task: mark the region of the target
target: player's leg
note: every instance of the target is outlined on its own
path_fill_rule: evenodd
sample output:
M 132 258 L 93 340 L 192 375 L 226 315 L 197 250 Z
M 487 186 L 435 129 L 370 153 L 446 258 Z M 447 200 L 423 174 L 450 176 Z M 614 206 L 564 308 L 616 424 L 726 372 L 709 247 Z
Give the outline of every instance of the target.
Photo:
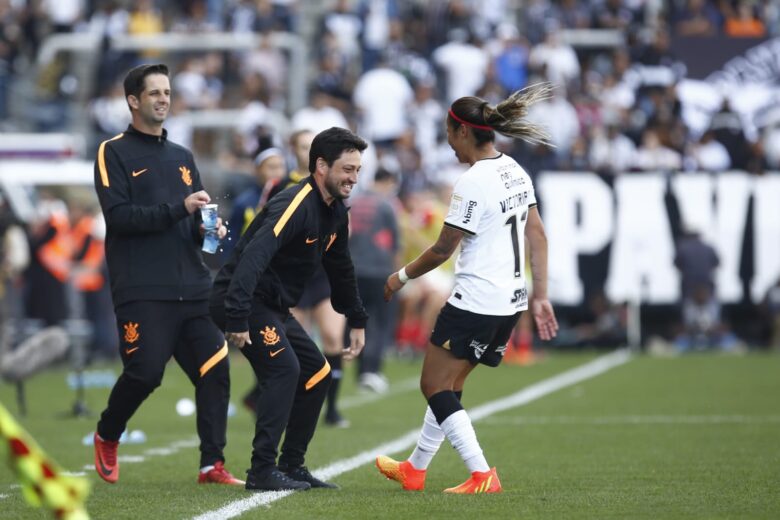
M 471 476 L 464 484 L 443 490 L 448 493 L 468 494 L 501 492 L 502 488 L 495 468 L 489 467 L 477 440 L 471 421 L 459 402 L 456 411 L 447 414 L 447 406 L 454 410 L 453 399 L 444 391 L 431 387 L 426 394 L 437 392 L 429 396 L 429 403 L 443 431 L 450 442 L 457 450 L 471 472 Z M 452 348 L 453 357 L 466 359 L 473 365 L 479 363 L 494 367 L 499 365 L 506 351 L 506 344 L 521 313 L 509 316 L 482 316 L 469 313 L 463 320 L 466 325 L 463 330 L 470 332 L 465 335 L 455 334 L 458 338 Z M 462 388 L 468 373 L 464 373 L 461 381 L 455 381 L 455 388 Z M 449 363 L 445 360 L 432 360 L 431 366 Z
M 293 479 L 310 483 L 312 487 L 333 488 L 338 486 L 317 479 L 311 475 L 304 465 L 308 445 L 313 437 L 331 380 L 331 368 L 316 345 L 297 321 L 291 316 L 285 322 L 286 333 L 300 364 L 300 374 L 290 416 L 286 427 L 284 441 L 279 459 L 279 468 Z
M 393 318 L 395 301 L 388 303 L 383 301 L 383 289 L 386 278 L 358 277 L 358 287 L 365 309 L 371 318 L 367 325 L 365 346 L 358 360 L 359 382 L 360 386 L 378 393 L 385 393 L 388 389 L 387 379 L 382 375 L 381 370 L 385 347 L 388 343 L 392 328 L 394 324 Z
M 426 470 L 445 438 L 445 435 L 436 419 L 429 405 L 425 412 L 422 429 L 415 448 L 408 460 L 416 470 Z M 453 387 L 453 391 L 459 402 L 462 400 L 463 389 L 466 378 L 476 365 L 468 364 L 456 378 Z
M 244 485 L 244 481 L 235 478 L 224 467 L 225 461 L 223 451 L 226 444 L 227 413 L 230 395 L 230 386 L 228 348 L 225 339 L 208 314 L 207 302 L 188 302 L 181 304 L 188 308 L 188 315 L 183 322 L 174 357 L 194 385 L 197 416 L 196 421 L 201 451 L 199 482 Z
M 178 324 L 175 309 L 176 302 L 158 302 L 138 301 L 123 305 L 116 309 L 117 323 L 120 339 L 120 355 L 123 365 L 123 371 L 111 391 L 106 409 L 102 413 L 95 432 L 95 464 L 97 472 L 105 480 L 114 484 L 118 478 L 119 468 L 116 458 L 118 441 L 128 422 L 144 400 L 160 385 L 166 364 L 173 352 Z

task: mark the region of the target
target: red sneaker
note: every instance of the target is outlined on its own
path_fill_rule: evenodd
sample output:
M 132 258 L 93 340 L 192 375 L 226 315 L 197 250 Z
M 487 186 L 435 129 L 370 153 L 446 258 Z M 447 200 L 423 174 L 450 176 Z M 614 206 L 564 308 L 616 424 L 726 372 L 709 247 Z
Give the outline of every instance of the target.
M 200 472 L 198 478 L 198 483 L 201 484 L 211 483 L 220 484 L 244 486 L 245 482 L 234 477 L 224 466 L 223 461 L 216 461 L 212 469 L 207 472 Z
M 95 461 L 95 468 L 99 476 L 107 482 L 112 484 L 117 482 L 119 475 L 119 466 L 117 460 L 117 452 L 119 441 L 111 441 L 103 440 L 96 431 L 93 438 L 94 445 Z
M 486 472 L 472 472 L 472 476 L 466 481 L 460 485 L 452 488 L 445 489 L 444 493 L 465 494 L 494 493 L 499 493 L 503 490 L 497 474 L 495 467 Z
M 404 461 L 400 462 L 383 455 L 379 455 L 376 459 L 375 463 L 380 472 L 389 479 L 399 482 L 404 490 L 423 491 L 425 484 L 426 470 L 419 470 L 413 467 L 409 461 Z

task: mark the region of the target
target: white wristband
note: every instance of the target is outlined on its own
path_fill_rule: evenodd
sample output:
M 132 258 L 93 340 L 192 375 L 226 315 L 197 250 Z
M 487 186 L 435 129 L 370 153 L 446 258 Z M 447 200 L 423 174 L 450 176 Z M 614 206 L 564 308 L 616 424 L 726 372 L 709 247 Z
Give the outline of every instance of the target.
M 398 277 L 400 281 L 402 284 L 406 284 L 409 280 L 410 279 L 406 271 L 406 266 L 403 266 L 398 272 Z

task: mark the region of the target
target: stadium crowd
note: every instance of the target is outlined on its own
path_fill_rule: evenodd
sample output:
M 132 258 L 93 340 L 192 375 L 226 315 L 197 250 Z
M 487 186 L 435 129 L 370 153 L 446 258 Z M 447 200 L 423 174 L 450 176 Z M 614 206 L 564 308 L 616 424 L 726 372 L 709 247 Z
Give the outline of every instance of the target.
M 445 214 L 449 187 L 463 169 L 447 145 L 443 122 L 449 103 L 463 95 L 478 95 L 494 103 L 515 90 L 544 80 L 555 85 L 555 97 L 533 107 L 528 119 L 548 127 L 555 147 L 498 139 L 497 147 L 515 158 L 533 176 L 544 170 L 594 171 L 606 178 L 644 171 L 722 171 L 737 169 L 759 174 L 780 168 L 780 125 L 755 122 L 733 107 L 733 98 L 724 94 L 710 112 L 696 118 L 687 110 L 680 82 L 686 78 L 686 64 L 674 55 L 673 37 L 768 37 L 780 34 L 780 1 L 713 0 L 472 0 L 342 0 L 310 3 L 293 0 L 183 0 L 179 2 L 103 0 L 0 0 L 0 126 L 4 131 L 71 132 L 83 120 L 90 121 L 86 159 L 92 160 L 99 143 L 125 130 L 130 118 L 120 81 L 126 71 L 137 63 L 164 61 L 171 65 L 172 107 L 166 126 L 171 140 L 192 148 L 202 164 L 204 182 L 222 194 L 222 211 L 228 214 L 232 201 L 255 182 L 256 159 L 270 143 L 284 150 L 288 169 L 294 164 L 294 151 L 285 145 L 293 131 L 348 127 L 369 140 L 359 192 L 368 192 L 374 177 L 396 179 L 398 198 L 392 197 L 400 231 L 399 262 L 413 258 L 437 235 Z M 395 344 L 412 348 L 424 348 L 431 321 L 448 293 L 453 265 L 409 288 L 396 313 Z M 260 35 L 253 49 L 165 53 L 152 47 L 137 52 L 112 49 L 111 37 L 145 35 L 227 33 Z M 77 54 L 60 53 L 49 63 L 38 62 L 38 52 L 48 36 L 59 33 L 97 34 L 102 42 L 93 84 L 74 73 Z M 594 295 L 582 328 L 571 328 L 571 345 L 605 341 L 602 332 L 618 343 L 625 337 L 625 309 L 617 308 L 601 295 Z M 53 259 L 35 253 L 59 232 L 73 233 L 83 213 L 84 199 L 66 200 L 71 212 L 70 224 L 59 229 L 52 218 L 28 227 L 30 266 Z M 308 53 L 306 69 L 294 71 L 289 52 L 273 42 L 279 32 L 302 38 Z M 230 109 L 236 116 L 228 128 L 200 128 L 187 114 Z M 71 240 L 68 247 L 48 248 L 47 253 L 64 255 L 81 273 L 88 246 L 74 247 Z M 293 81 L 306 83 L 306 106 L 291 106 L 289 94 Z M 115 340 L 102 339 L 101 352 L 115 352 Z M 40 205 L 61 216 L 61 203 Z M 768 296 L 767 311 L 777 313 L 776 298 Z M 56 308 L 60 303 L 47 295 L 44 307 Z M 19 268 L 3 273 L 18 283 Z M 69 194 L 48 194 L 44 198 L 69 198 Z M 98 224 L 93 240 L 102 240 Z

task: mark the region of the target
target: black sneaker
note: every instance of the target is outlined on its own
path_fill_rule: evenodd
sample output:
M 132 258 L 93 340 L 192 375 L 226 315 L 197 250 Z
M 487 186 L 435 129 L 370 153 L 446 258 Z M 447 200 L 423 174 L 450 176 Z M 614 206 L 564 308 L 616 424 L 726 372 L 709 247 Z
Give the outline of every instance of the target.
M 290 468 L 280 465 L 279 470 L 295 481 L 307 483 L 313 488 L 339 489 L 338 485 L 320 480 L 313 476 L 309 471 L 306 466 L 299 466 L 294 468 Z
M 295 480 L 286 474 L 282 472 L 277 468 L 274 468 L 263 477 L 259 477 L 250 471 L 247 476 L 245 489 L 250 490 L 276 491 L 287 490 L 309 490 L 312 486 L 309 482 L 303 481 Z

